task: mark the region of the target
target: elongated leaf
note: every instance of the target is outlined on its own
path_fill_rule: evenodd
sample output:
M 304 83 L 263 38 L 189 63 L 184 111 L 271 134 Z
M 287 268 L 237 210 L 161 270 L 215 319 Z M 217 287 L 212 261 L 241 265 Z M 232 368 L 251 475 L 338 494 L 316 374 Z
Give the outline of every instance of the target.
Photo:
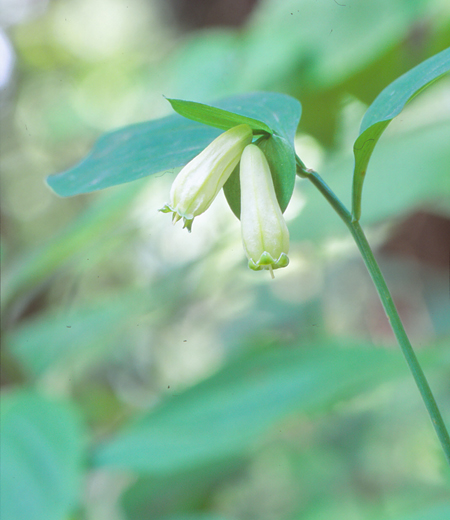
M 397 520 L 448 520 L 450 517 L 450 502 L 444 502 L 437 505 L 432 506 L 428 509 L 421 510 L 400 518 Z
M 95 144 L 89 155 L 77 165 L 67 171 L 47 177 L 47 184 L 60 196 L 70 196 L 90 192 L 133 181 L 149 175 L 183 166 L 193 158 L 215 138 L 220 134 L 219 130 L 194 122 L 176 115 L 133 125 L 103 135 Z
M 258 145 L 264 153 L 268 161 L 274 183 L 275 192 L 282 211 L 284 212 L 291 198 L 294 189 L 296 172 L 295 167 L 295 152 L 291 144 L 284 138 L 273 134 L 270 138 L 259 140 Z M 239 164 L 224 186 L 224 192 L 228 202 L 234 214 L 240 219 L 240 187 Z
M 409 213 L 413 208 L 422 207 L 429 208 L 450 216 L 450 175 L 446 174 L 450 158 L 450 122 L 443 122 L 435 125 L 425 126 L 412 132 L 398 133 L 390 139 L 381 139 L 378 145 L 378 152 L 373 156 L 371 167 L 377 174 L 377 179 L 369 178 L 370 188 L 365 195 L 364 218 L 366 224 L 376 224 L 393 217 Z M 335 214 L 329 205 L 315 196 L 315 188 L 307 182 L 302 182 L 301 186 L 306 202 L 299 217 L 290 222 L 289 230 L 292 240 L 322 240 L 326 237 L 344 236 L 347 231 L 343 223 L 335 218 Z M 329 159 L 322 167 L 324 178 L 333 178 L 333 189 L 338 196 L 344 198 L 348 189 L 348 172 L 353 166 L 353 156 L 349 153 Z M 396 191 L 395 196 L 385 196 L 392 185 Z
M 202 513 L 190 513 L 192 514 L 172 515 L 169 517 L 165 517 L 160 520 L 230 520 L 230 519 L 220 515 L 220 516 L 214 514 Z
M 124 336 L 129 330 L 130 323 L 134 324 L 138 317 L 145 315 L 149 317 L 150 313 L 163 307 L 169 315 L 176 313 L 176 309 L 184 303 L 181 286 L 190 264 L 184 264 L 178 267 L 170 269 L 149 287 L 121 291 L 119 296 L 113 292 L 103 296 L 74 304 L 66 308 L 62 307 L 41 312 L 37 318 L 33 317 L 22 321 L 10 330 L 5 330 L 2 339 L 7 349 L 20 363 L 23 370 L 32 378 L 38 378 L 50 371 L 61 373 L 76 366 L 77 375 L 84 368 L 88 369 L 100 359 L 113 355 L 119 350 L 128 347 L 129 343 L 123 341 Z
M 174 115 L 161 119 L 132 125 L 104 135 L 97 141 L 89 155 L 77 165 L 67 171 L 49 176 L 47 180 L 49 185 L 58 195 L 68 196 L 89 192 L 132 181 L 149 175 L 182 167 L 194 157 L 220 134 L 220 130 L 185 118 L 178 115 Z M 217 107 L 250 118 L 256 118 L 292 143 L 301 112 L 299 101 L 282 94 L 261 92 L 228 98 L 217 103 Z
M 114 340 L 121 332 L 132 315 L 139 315 L 145 308 L 143 295 L 136 293 L 129 295 L 122 292 L 120 299 L 111 298 L 105 301 L 97 301 L 92 305 L 79 308 L 75 307 L 68 312 L 46 313 L 40 315 L 38 319 L 28 320 L 5 336 L 5 344 L 27 372 L 32 376 L 39 377 L 49 369 L 68 365 L 80 359 L 86 358 L 92 361 L 96 359 L 102 352 L 111 350 Z
M 302 110 L 300 102 L 296 99 L 288 95 L 272 92 L 255 92 L 227 98 L 216 103 L 218 107 L 238 114 L 257 119 L 263 122 L 277 134 L 284 137 L 293 145 L 295 135 L 300 119 Z
M 60 520 L 68 517 L 69 512 L 77 507 L 81 476 L 82 454 L 82 433 L 77 419 L 72 410 L 64 404 L 51 401 L 30 392 L 22 392 L 4 396 L 1 411 L 1 520 Z
M 226 130 L 241 124 L 247 124 L 253 130 L 255 134 L 273 134 L 273 130 L 261 121 L 245 116 L 208 105 L 189 101 L 174 99 L 168 99 L 172 107 L 176 112 L 184 117 L 207 125 Z
M 128 469 L 150 474 L 163 474 L 201 466 L 209 462 L 221 460 L 244 453 L 274 422 L 294 411 L 316 411 L 339 400 L 356 394 L 399 373 L 404 373 L 404 368 L 398 353 L 364 348 L 350 348 L 340 349 L 335 343 L 334 348 L 322 348 L 316 345 L 310 349 L 282 349 L 254 354 L 245 359 L 239 359 L 208 380 L 167 401 L 156 410 L 145 414 L 131 427 L 96 450 L 93 457 L 94 465 Z
M 242 460 L 237 461 L 228 459 L 222 463 L 216 463 L 190 471 L 174 474 L 153 476 L 149 475 L 140 476 L 125 492 L 121 498 L 121 506 L 125 513 L 126 520 L 142 520 L 153 516 L 160 520 L 181 511 L 191 511 L 205 503 L 212 490 L 217 489 L 220 484 L 236 475 L 236 471 L 242 467 Z
M 361 205 L 362 189 L 367 168 L 371 155 L 378 140 L 392 119 L 402 111 L 405 105 L 421 91 L 441 76 L 450 70 L 450 47 L 420 64 L 396 80 L 383 90 L 368 109 L 361 124 L 360 133 L 354 144 L 354 150 L 355 164 L 353 180 L 353 215 L 358 221 L 361 215 Z
M 107 235 L 115 226 L 119 225 L 132 200 L 138 195 L 140 187 L 138 183 L 117 191 L 108 193 L 99 198 L 56 236 L 44 244 L 40 248 L 25 252 L 20 258 L 15 260 L 14 264 L 5 266 L 3 272 L 1 297 L 3 306 L 7 305 L 14 297 L 40 283 L 47 277 L 54 274 L 65 262 L 82 252 L 101 236 Z

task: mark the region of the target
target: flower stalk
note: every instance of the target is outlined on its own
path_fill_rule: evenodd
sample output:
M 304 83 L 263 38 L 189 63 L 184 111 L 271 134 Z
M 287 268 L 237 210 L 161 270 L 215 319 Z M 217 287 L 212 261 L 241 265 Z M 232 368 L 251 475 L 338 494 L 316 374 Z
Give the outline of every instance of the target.
M 450 436 L 428 382 L 407 335 L 383 275 L 362 229 L 358 221 L 352 218 L 351 214 L 334 193 L 318 174 L 312 170 L 306 168 L 297 156 L 297 173 L 300 177 L 308 179 L 316 187 L 329 203 L 346 225 L 353 237 L 376 288 L 387 317 L 421 395 L 447 460 L 450 465 Z

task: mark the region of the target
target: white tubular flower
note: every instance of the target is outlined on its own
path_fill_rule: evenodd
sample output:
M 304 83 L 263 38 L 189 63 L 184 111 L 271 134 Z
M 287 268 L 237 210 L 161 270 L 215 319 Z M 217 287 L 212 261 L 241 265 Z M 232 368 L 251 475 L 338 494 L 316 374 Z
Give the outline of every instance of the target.
M 284 267 L 288 266 L 289 260 L 287 255 L 289 248 L 289 233 L 278 202 L 276 196 L 269 166 L 264 153 L 255 145 L 249 144 L 242 153 L 240 169 L 241 205 L 241 222 L 243 245 L 249 260 L 249 267 L 254 270 L 268 269 L 273 277 L 273 269 Z
M 243 124 L 232 128 L 222 134 L 209 145 L 180 171 L 172 185 L 170 196 L 170 202 L 159 211 L 166 212 L 173 212 L 173 220 L 174 224 L 183 217 L 184 225 L 190 232 L 194 217 L 206 211 L 237 165 L 244 149 L 252 140 L 253 135 L 250 126 Z

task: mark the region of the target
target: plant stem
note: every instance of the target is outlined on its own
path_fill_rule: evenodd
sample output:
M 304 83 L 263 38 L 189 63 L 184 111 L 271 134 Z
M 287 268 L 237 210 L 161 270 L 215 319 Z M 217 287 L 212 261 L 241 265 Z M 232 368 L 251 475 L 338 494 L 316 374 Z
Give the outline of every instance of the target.
M 385 280 L 364 233 L 358 221 L 353 219 L 352 215 L 318 174 L 312 170 L 306 169 L 301 161 L 297 157 L 297 165 L 298 175 L 311 181 L 326 199 L 343 221 L 351 233 L 357 245 L 376 288 L 390 324 L 420 392 L 448 462 L 450 466 L 450 437 L 429 385 L 407 335 L 400 318 Z

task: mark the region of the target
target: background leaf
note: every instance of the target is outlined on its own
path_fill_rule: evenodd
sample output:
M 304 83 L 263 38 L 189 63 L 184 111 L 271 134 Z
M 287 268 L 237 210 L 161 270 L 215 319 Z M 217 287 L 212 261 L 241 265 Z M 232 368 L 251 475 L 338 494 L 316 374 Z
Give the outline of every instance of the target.
M 266 430 L 275 422 L 293 411 L 315 411 L 361 391 L 402 372 L 401 360 L 399 354 L 380 350 L 345 348 L 322 348 L 315 344 L 311 349 L 280 348 L 276 350 L 253 354 L 244 359 L 239 359 L 206 381 L 167 401 L 154 411 L 143 415 L 131 427 L 97 449 L 94 453 L 93 460 L 95 466 L 127 469 L 150 474 L 161 474 L 179 471 L 241 454 Z
M 76 506 L 80 490 L 82 462 L 82 433 L 78 419 L 71 408 L 65 404 L 51 401 L 32 392 L 23 391 L 3 396 L 1 411 L 1 520 L 59 520 L 66 517 Z
M 230 520 L 229 518 L 221 515 L 209 514 L 195 513 L 190 514 L 186 514 L 178 515 L 167 517 L 162 518 L 161 520 Z
M 421 91 L 432 83 L 438 78 L 450 70 L 450 47 L 428 59 L 397 79 L 382 91 L 369 108 L 366 113 L 361 124 L 360 133 L 354 144 L 355 165 L 353 179 L 353 192 L 352 201 L 354 218 L 359 219 L 361 215 L 361 200 L 363 183 L 369 161 L 376 144 L 381 135 L 388 125 L 390 121 L 402 111 L 405 105 Z
M 403 516 L 397 520 L 447 520 L 450 516 L 450 503 L 443 503 L 417 512 L 415 512 L 409 515 Z
M 102 354 L 114 354 L 120 346 L 123 331 L 126 327 L 127 323 L 147 310 L 144 304 L 144 295 L 135 293 L 131 295 L 122 294 L 122 298 L 115 300 L 110 298 L 104 301 L 97 301 L 79 308 L 71 308 L 53 313 L 38 320 L 28 320 L 5 338 L 5 343 L 30 376 L 37 378 L 41 376 L 49 369 L 57 370 L 63 367 L 76 366 L 79 359 L 84 359 L 84 364 L 89 365 Z
M 224 479 L 231 478 L 243 465 L 242 460 L 229 459 L 219 464 L 215 463 L 195 469 L 173 474 L 152 476 L 140 475 L 132 486 L 127 489 L 122 498 L 121 505 L 126 514 L 127 520 L 139 520 L 150 517 L 163 518 L 170 514 L 201 510 L 205 495 L 223 482 Z
M 139 183 L 103 194 L 82 212 L 59 233 L 46 243 L 30 252 L 26 252 L 11 265 L 6 265 L 3 271 L 1 302 L 5 305 L 24 291 L 37 285 L 47 278 L 56 274 L 63 264 L 80 255 L 93 243 L 99 244 L 99 237 L 111 236 L 114 230 L 122 223 L 131 203 L 143 187 Z

